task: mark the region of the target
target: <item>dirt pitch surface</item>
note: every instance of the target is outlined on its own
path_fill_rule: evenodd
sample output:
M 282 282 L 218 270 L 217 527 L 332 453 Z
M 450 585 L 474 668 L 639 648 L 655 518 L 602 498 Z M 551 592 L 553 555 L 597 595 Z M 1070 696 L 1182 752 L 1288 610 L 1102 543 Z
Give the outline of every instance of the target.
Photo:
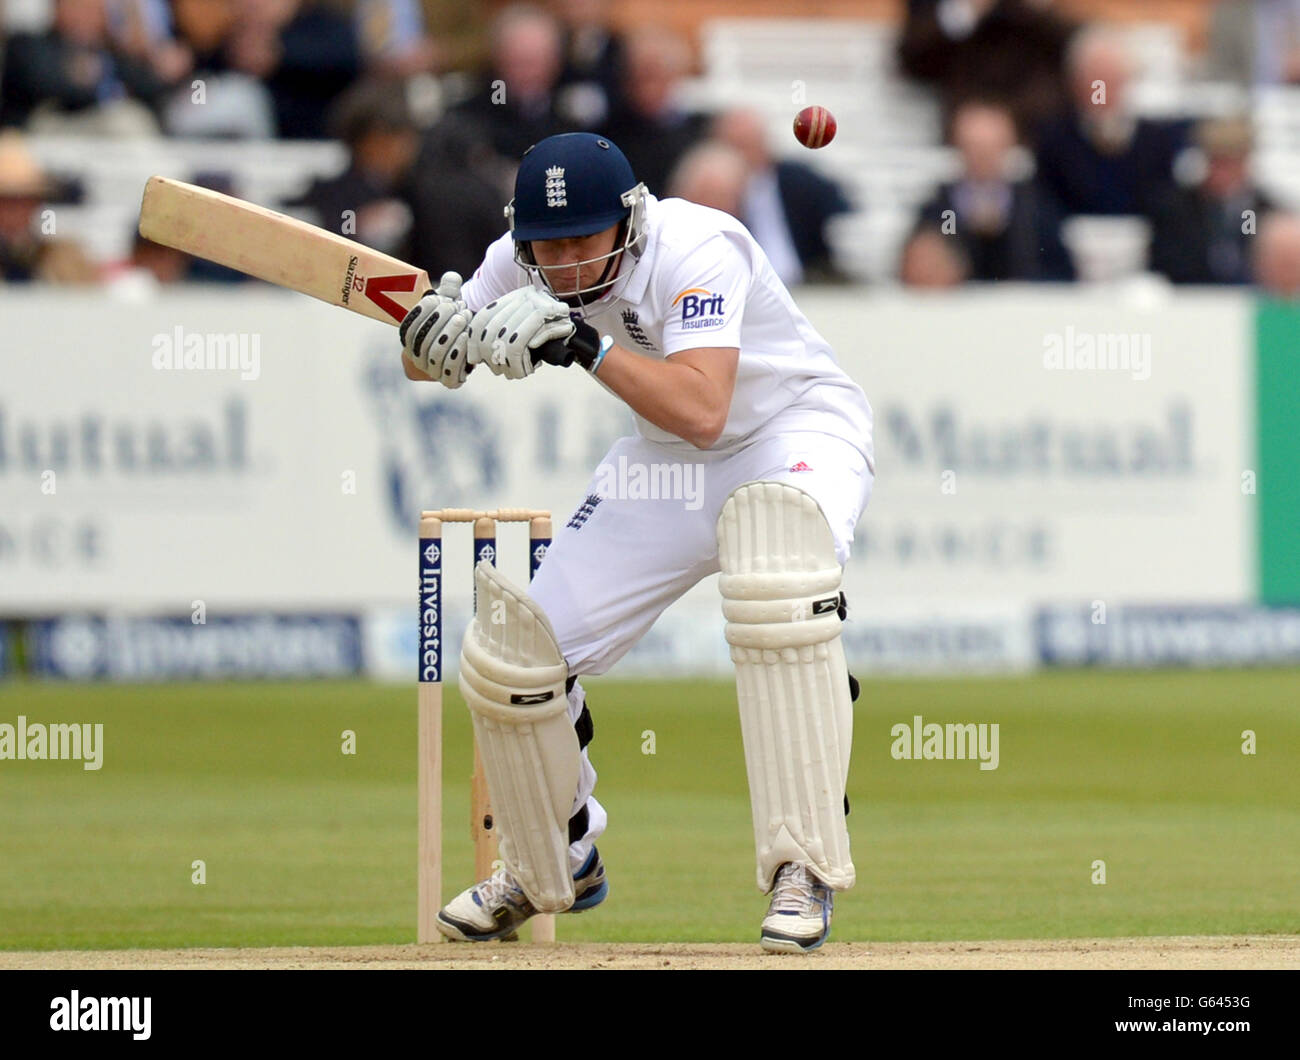
M 903 943 L 831 943 L 809 955 L 772 955 L 763 953 L 756 944 L 608 944 L 598 943 L 534 945 L 511 943 L 341 947 L 0 952 L 0 969 L 338 969 L 351 968 L 434 969 L 939 969 L 1259 969 L 1300 968 L 1300 936 L 1231 936 Z

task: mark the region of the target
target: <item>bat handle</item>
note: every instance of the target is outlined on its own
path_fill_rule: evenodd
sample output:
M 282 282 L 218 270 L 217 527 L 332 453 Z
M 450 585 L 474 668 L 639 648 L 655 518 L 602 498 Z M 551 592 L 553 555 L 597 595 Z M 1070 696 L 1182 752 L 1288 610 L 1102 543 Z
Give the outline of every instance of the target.
M 536 348 L 533 352 L 533 365 L 543 362 L 563 367 L 567 367 L 573 363 L 575 353 L 565 340 L 553 339 Z

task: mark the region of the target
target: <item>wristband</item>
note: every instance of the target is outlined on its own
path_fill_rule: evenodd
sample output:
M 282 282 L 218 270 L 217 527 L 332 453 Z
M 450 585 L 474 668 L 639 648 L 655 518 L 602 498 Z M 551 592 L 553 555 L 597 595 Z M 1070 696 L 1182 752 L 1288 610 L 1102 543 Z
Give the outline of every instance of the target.
M 595 376 L 599 367 L 610 349 L 614 344 L 613 336 L 606 334 L 601 340 L 598 352 L 588 369 L 589 373 Z

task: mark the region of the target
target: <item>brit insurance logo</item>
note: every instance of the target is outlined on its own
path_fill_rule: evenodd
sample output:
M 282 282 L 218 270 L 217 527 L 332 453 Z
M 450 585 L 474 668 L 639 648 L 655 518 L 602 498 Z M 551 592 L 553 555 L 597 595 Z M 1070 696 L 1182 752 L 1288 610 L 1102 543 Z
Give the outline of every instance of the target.
M 725 313 L 723 295 L 711 292 L 704 288 L 695 287 L 684 290 L 673 299 L 672 307 L 680 305 L 682 310 L 682 327 L 688 329 L 708 328 L 721 324 Z

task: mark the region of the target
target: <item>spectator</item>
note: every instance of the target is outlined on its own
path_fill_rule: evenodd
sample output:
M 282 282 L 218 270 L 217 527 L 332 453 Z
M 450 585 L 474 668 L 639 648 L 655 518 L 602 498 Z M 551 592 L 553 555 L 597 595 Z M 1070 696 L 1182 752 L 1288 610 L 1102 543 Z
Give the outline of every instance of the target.
M 1300 84 L 1300 0 L 1257 0 L 1255 7 L 1255 52 L 1253 70 L 1255 82 L 1259 84 Z
M 744 156 L 737 150 L 721 142 L 706 140 L 693 147 L 685 153 L 674 168 L 665 187 L 666 196 L 682 198 L 726 213 L 743 221 L 744 201 L 748 175 Z
M 238 18 L 237 0 L 172 0 L 171 8 L 175 34 L 179 44 L 189 55 L 191 69 L 202 71 L 219 71 L 231 68 L 225 57 L 225 50 L 233 35 Z
M 271 95 L 260 79 L 270 64 L 251 43 L 260 39 L 241 29 L 237 0 L 173 0 L 172 11 L 178 44 L 186 57 L 186 74 L 162 107 L 163 126 L 168 135 L 184 137 L 267 139 L 276 135 L 275 113 Z
M 1232 81 L 1244 86 L 1256 84 L 1300 84 L 1300 0 L 1219 0 L 1212 14 L 1209 35 L 1208 73 L 1212 79 Z
M 1255 79 L 1255 0 L 1218 0 L 1211 14 L 1206 67 L 1207 76 L 1213 81 L 1230 81 L 1242 86 L 1251 86 Z
M 232 44 L 236 67 L 264 79 L 273 99 L 279 137 L 297 139 L 321 139 L 327 136 L 327 114 L 331 105 L 361 73 L 361 48 L 352 20 L 322 0 L 241 0 L 242 12 Z
M 937 88 L 947 120 L 961 103 L 972 98 L 993 99 L 1004 103 L 1015 116 L 1022 137 L 1032 142 L 1040 125 L 1059 114 L 1066 105 L 1061 73 L 1067 42 L 1076 27 L 1034 0 L 908 0 L 906 18 L 898 49 L 900 67 L 909 77 Z
M 1070 43 L 1068 73 L 1072 104 L 1070 112 L 1044 129 L 1037 152 L 1039 183 L 1065 214 L 1149 215 L 1157 203 L 1173 194 L 1176 188 L 1173 171 L 1175 160 L 1185 146 L 1190 123 L 1182 121 L 1157 121 L 1137 118 L 1130 112 L 1128 87 L 1132 71 L 1125 41 L 1107 29 L 1086 29 Z
M 457 271 L 467 280 L 479 266 L 489 245 L 507 230 L 502 208 L 502 184 L 513 183 L 514 166 L 500 168 L 501 160 L 481 138 L 481 132 L 456 114 L 447 116 L 425 136 L 410 186 L 408 203 L 412 212 L 410 260 L 438 275 L 447 270 Z
M 585 128 L 595 128 L 605 123 L 613 111 L 621 107 L 624 49 L 623 41 L 610 26 L 608 0 L 555 0 L 554 7 L 565 31 L 564 66 L 560 79 L 561 91 L 566 99 L 565 109 L 579 119 Z
M 900 280 L 905 286 L 924 289 L 946 289 L 962 286 L 970 276 L 970 266 L 960 245 L 953 237 L 941 234 L 938 229 L 927 226 L 912 232 L 903 249 L 900 265 Z
M 202 84 L 199 98 L 190 99 L 190 83 L 168 104 L 167 121 L 169 130 L 182 135 L 265 136 L 273 129 L 282 138 L 325 139 L 326 113 L 333 100 L 357 78 L 361 67 L 360 46 L 352 20 L 320 0 L 173 0 L 179 34 L 194 52 L 194 68 Z
M 356 84 L 338 101 L 331 122 L 335 136 L 347 144 L 351 161 L 344 173 L 332 179 L 316 181 L 300 202 L 312 208 L 320 225 L 379 250 L 400 257 L 408 253 L 411 219 L 407 186 L 421 138 L 409 110 L 401 81 L 372 80 Z
M 490 82 L 480 92 L 453 108 L 463 128 L 476 131 L 509 169 L 512 178 L 520 157 L 531 145 L 551 135 L 575 129 L 576 125 L 557 109 L 556 90 L 563 62 L 561 29 L 555 19 L 539 7 L 520 3 L 506 8 L 493 24 L 491 47 L 492 63 Z
M 1271 200 L 1252 185 L 1249 169 L 1253 133 L 1248 118 L 1207 120 L 1198 127 L 1197 139 L 1205 160 L 1205 174 L 1196 186 L 1177 190 L 1171 197 L 1157 205 L 1152 216 L 1151 268 L 1179 284 L 1246 284 L 1251 278 L 1249 242 L 1254 239 L 1258 220 L 1275 207 Z
M 738 109 L 722 113 L 713 124 L 713 136 L 738 150 L 745 159 L 749 175 L 740 216 L 770 258 L 778 274 L 787 285 L 814 282 L 839 282 L 846 278 L 835 262 L 827 236 L 830 219 L 854 209 L 841 187 L 806 164 L 788 159 L 774 159 L 761 115 L 751 110 Z
M 120 50 L 108 34 L 105 0 L 54 0 L 53 24 L 46 33 L 16 33 L 7 43 L 0 96 L 0 126 L 39 126 L 47 130 L 118 135 L 153 135 L 158 129 L 151 110 L 168 88 L 166 63 L 161 70 Z
M 444 63 L 443 53 L 426 31 L 424 12 L 418 0 L 358 0 L 355 10 L 356 30 L 361 46 L 366 73 L 374 77 L 399 79 L 422 74 L 430 74 Z
M 7 284 L 37 281 L 61 284 L 84 284 L 97 282 L 97 270 L 77 244 L 69 240 L 43 236 L 38 230 L 38 213 L 53 191 L 53 184 L 30 154 L 21 133 L 10 129 L 0 134 L 0 281 Z
M 168 84 L 175 84 L 188 73 L 191 67 L 191 58 L 187 50 L 172 37 L 170 12 L 167 0 L 109 0 L 107 8 L 107 30 L 111 40 L 120 53 L 149 66 Z
M 445 71 L 478 71 L 490 63 L 489 37 L 493 14 L 501 7 L 500 0 L 419 0 L 428 31 L 433 35 L 438 69 Z
M 1033 181 L 1012 177 L 1016 132 L 1014 117 L 1006 107 L 997 103 L 966 102 L 959 107 L 953 118 L 950 136 L 962 159 L 962 173 L 956 181 L 944 184 L 919 212 L 917 227 L 932 227 L 958 241 L 969 264 L 969 279 L 977 281 L 1065 281 L 1074 279 L 1073 265 L 1060 236 L 1060 216 Z
M 676 98 L 680 85 L 688 71 L 689 54 L 686 42 L 668 30 L 647 26 L 630 35 L 626 43 L 626 59 L 623 103 L 611 117 L 604 130 L 623 150 L 636 176 L 657 196 L 663 193 L 673 168 L 684 153 L 703 136 L 706 117 L 685 112 Z
M 1254 264 L 1255 282 L 1262 292 L 1274 297 L 1293 301 L 1300 300 L 1300 216 L 1275 212 L 1267 217 L 1261 224 L 1255 247 Z

